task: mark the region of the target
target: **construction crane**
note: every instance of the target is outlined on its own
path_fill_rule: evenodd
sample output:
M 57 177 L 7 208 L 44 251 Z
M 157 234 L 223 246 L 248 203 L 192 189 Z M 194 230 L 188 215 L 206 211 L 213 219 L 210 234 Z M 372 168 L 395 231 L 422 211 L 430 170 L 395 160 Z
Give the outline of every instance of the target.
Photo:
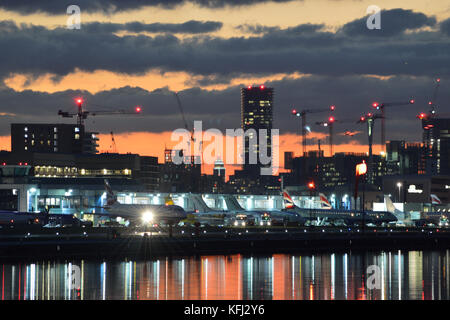
M 336 106 L 332 105 L 328 108 L 318 109 L 305 109 L 298 111 L 294 108 L 291 112 L 291 114 L 298 117 L 301 117 L 302 135 L 303 155 L 306 155 L 307 140 L 306 139 L 307 131 L 311 131 L 307 125 L 306 120 L 306 114 L 312 114 L 325 112 L 330 111 L 334 111 Z
M 328 127 L 329 129 L 329 139 L 330 153 L 330 157 L 334 156 L 333 155 L 333 127 L 336 120 L 335 119 L 333 116 L 330 116 L 327 121 L 321 122 L 316 122 L 316 124 L 324 127 Z
M 181 100 L 177 92 L 174 92 L 180 112 L 183 122 L 185 128 L 189 133 L 190 131 L 190 140 L 188 144 L 189 151 L 191 151 L 191 143 L 194 143 L 195 146 L 194 128 L 190 129 L 184 113 L 184 110 L 182 105 Z M 201 140 L 199 146 L 199 151 L 201 156 L 202 157 L 202 147 L 203 143 Z M 201 162 L 203 162 L 203 158 L 202 158 L 201 158 Z M 194 151 L 194 156 L 195 154 L 195 149 Z
M 437 105 L 436 104 L 438 92 L 438 90 L 440 86 L 441 79 L 438 77 L 435 81 L 435 86 L 433 94 L 432 100 L 429 101 L 428 104 L 430 108 L 428 112 L 429 113 L 422 112 L 417 115 L 417 118 L 421 120 L 428 120 L 436 115 L 436 109 Z
M 110 134 L 111 136 L 111 144 L 112 142 L 111 148 L 113 153 L 118 153 L 118 152 L 114 136 L 114 134 L 111 130 Z
M 388 107 L 401 106 L 410 105 L 415 103 L 415 99 L 411 99 L 407 102 L 385 102 L 381 103 L 375 102 L 372 103 L 372 107 L 376 109 L 381 111 L 381 116 L 382 114 L 381 121 L 381 146 L 383 151 L 385 151 L 385 108 Z
M 190 137 L 192 142 L 195 142 L 194 133 L 193 135 L 193 130 L 189 129 L 189 126 L 186 120 L 183 108 L 181 102 L 181 101 L 177 92 L 174 92 L 174 94 L 176 98 L 178 107 L 179 107 L 180 113 L 182 117 L 183 123 L 187 131 L 190 132 Z
M 76 98 L 75 101 L 78 107 L 78 109 L 76 113 L 65 112 L 60 109 L 57 114 L 65 118 L 71 118 L 75 116 L 77 117 L 77 126 L 84 126 L 84 120 L 87 119 L 88 115 L 94 116 L 99 115 L 106 115 L 129 114 L 140 114 L 143 107 L 137 106 L 134 111 L 129 111 L 121 109 L 119 110 L 108 110 L 88 111 L 84 110 L 83 106 L 84 100 L 81 98 Z
M 428 102 L 428 103 L 430 107 L 430 114 L 433 115 L 436 113 L 436 104 L 437 100 L 438 90 L 440 86 L 441 79 L 439 78 L 438 77 L 435 81 L 435 86 L 433 94 L 432 100 Z
M 373 144 L 373 134 L 374 124 L 375 120 L 379 119 L 383 119 L 384 116 L 382 114 L 378 114 L 370 113 L 370 112 L 366 114 L 362 116 L 361 116 L 357 123 L 367 123 L 367 129 L 369 148 L 369 153 L 368 174 L 368 179 L 370 183 L 373 183 L 373 152 L 372 148 Z

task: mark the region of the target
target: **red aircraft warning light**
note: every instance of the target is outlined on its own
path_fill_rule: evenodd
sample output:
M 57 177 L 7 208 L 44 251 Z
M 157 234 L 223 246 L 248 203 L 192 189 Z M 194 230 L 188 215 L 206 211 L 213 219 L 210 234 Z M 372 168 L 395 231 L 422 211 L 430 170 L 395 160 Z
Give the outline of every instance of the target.
M 373 102 L 372 105 L 374 108 L 379 108 L 380 104 L 377 102 Z
M 296 109 L 292 109 L 291 113 L 294 115 L 298 114 L 297 113 L 297 110 Z
M 263 86 L 262 84 L 260 87 L 261 90 L 264 90 L 265 88 L 264 84 Z
M 415 102 L 414 98 L 413 100 L 412 98 L 409 102 L 411 103 L 409 104 L 414 104 Z
M 335 118 L 331 116 L 332 117 L 329 117 L 328 121 L 329 119 L 329 123 L 333 123 L 335 120 Z
M 365 121 L 365 117 L 363 116 L 361 116 L 360 119 L 361 122 L 364 122 Z
M 137 106 L 135 109 L 136 112 L 139 113 L 143 110 L 142 109 L 140 106 Z
M 315 189 L 315 185 L 314 181 L 310 181 L 308 184 L 308 188 L 311 190 Z
M 426 118 L 428 116 L 426 114 L 422 112 L 423 113 L 421 113 L 416 117 L 420 119 L 421 119 L 421 120 Z
M 81 98 L 76 98 L 75 101 L 78 105 L 81 105 L 83 103 L 83 99 Z
M 331 105 L 330 107 L 331 111 L 334 111 L 335 109 L 335 105 Z

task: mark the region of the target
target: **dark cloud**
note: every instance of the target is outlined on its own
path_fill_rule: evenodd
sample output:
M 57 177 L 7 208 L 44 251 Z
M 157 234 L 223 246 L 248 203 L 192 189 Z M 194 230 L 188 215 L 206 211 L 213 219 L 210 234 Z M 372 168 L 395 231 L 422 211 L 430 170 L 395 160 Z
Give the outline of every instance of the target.
M 270 2 L 281 3 L 296 1 L 301 0 L 79 0 L 75 1 L 51 0 L 0 0 L 0 8 L 11 11 L 18 12 L 22 14 L 29 14 L 37 12 L 42 12 L 53 15 L 62 15 L 66 14 L 67 7 L 73 4 L 78 5 L 83 12 L 99 12 L 108 14 L 147 7 L 152 7 L 157 6 L 171 9 L 185 3 L 192 3 L 201 7 L 214 8 L 221 8 L 229 6 L 238 6 L 251 5 Z
M 257 34 L 261 34 L 261 33 L 265 34 L 269 33 L 271 34 L 286 35 L 291 35 L 293 36 L 302 34 L 313 33 L 319 31 L 326 26 L 323 24 L 311 24 L 303 24 L 293 27 L 282 29 L 279 27 L 265 26 L 258 24 L 255 25 L 247 24 L 237 26 L 236 29 L 240 30 L 247 33 Z
M 440 23 L 440 28 L 441 32 L 448 36 L 450 36 L 450 18 L 446 20 L 445 20 Z
M 353 21 L 346 24 L 342 27 L 341 31 L 350 36 L 377 36 L 388 37 L 400 34 L 408 30 L 416 30 L 426 26 L 436 26 L 436 17 L 431 17 L 419 12 L 414 12 L 411 10 L 406 10 L 398 8 L 399 9 L 383 10 L 380 12 L 381 16 L 381 29 L 375 29 L 371 30 L 367 28 L 367 20 L 368 16 Z
M 195 34 L 213 32 L 221 29 L 223 24 L 221 22 L 211 21 L 201 21 L 191 20 L 184 23 L 155 23 L 147 24 L 139 22 L 131 22 L 122 24 L 116 23 L 103 23 L 95 22 L 82 24 L 82 28 L 87 32 L 100 33 L 112 33 L 120 31 L 126 31 L 138 33 L 144 32 L 157 33 L 170 33 L 191 34 Z
M 194 75 L 222 77 L 238 74 L 248 74 L 259 75 L 275 73 L 291 73 L 296 72 L 325 75 L 344 75 L 365 74 L 388 75 L 402 74 L 415 75 L 450 75 L 450 39 L 442 36 L 440 31 L 408 33 L 398 33 L 388 38 L 374 37 L 361 37 L 357 40 L 344 29 L 336 33 L 324 31 L 322 25 L 302 25 L 285 29 L 267 29 L 265 33 L 259 36 L 224 38 L 200 35 L 182 39 L 170 33 L 156 36 L 135 35 L 122 37 L 105 31 L 118 29 L 116 24 L 94 24 L 80 30 L 70 30 L 59 28 L 50 30 L 41 26 L 25 25 L 18 26 L 9 21 L 2 21 L 0 25 L 0 60 L 9 62 L 0 65 L 0 78 L 4 78 L 13 73 L 38 75 L 50 73 L 56 75 L 55 79 L 78 70 L 88 71 L 105 70 L 127 74 L 142 74 L 152 69 L 167 71 L 185 71 Z M 399 14 L 404 20 L 404 11 L 395 10 L 385 12 L 384 16 Z M 141 30 L 151 25 L 131 24 L 128 29 Z M 180 26 L 171 26 L 174 31 L 184 27 Z M 95 28 L 102 31 L 95 32 Z

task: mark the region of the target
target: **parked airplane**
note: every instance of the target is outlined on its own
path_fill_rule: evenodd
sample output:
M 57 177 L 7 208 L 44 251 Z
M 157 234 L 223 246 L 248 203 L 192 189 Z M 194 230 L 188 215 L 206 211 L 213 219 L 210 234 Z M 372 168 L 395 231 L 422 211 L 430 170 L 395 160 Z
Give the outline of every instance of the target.
M 298 225 L 305 225 L 306 219 L 301 217 L 298 213 L 293 212 L 289 211 L 271 210 L 247 210 L 242 207 L 233 195 L 223 195 L 224 199 L 226 203 L 228 210 L 235 213 L 244 213 L 253 216 L 257 225 L 274 225 L 287 224 L 294 223 Z
M 230 222 L 230 218 L 231 220 L 233 215 L 229 212 L 222 210 L 216 210 L 209 208 L 203 199 L 201 194 L 189 194 L 189 198 L 192 202 L 194 206 L 194 211 L 188 213 L 188 217 L 187 222 L 192 223 L 190 224 L 199 223 L 205 225 L 217 226 L 224 225 Z
M 108 213 L 106 216 L 122 217 L 133 222 L 165 224 L 175 224 L 180 222 L 181 220 L 186 219 L 187 215 L 185 211 L 182 207 L 175 205 L 128 204 L 123 204 L 119 203 L 108 181 L 105 178 L 105 186 L 107 197 L 107 205 L 104 207 Z
M 378 212 L 372 211 L 365 211 L 365 212 L 354 210 L 321 209 L 311 208 L 300 208 L 296 206 L 293 200 L 287 191 L 283 191 L 283 198 L 286 210 L 292 210 L 308 220 L 318 220 L 319 224 L 325 221 L 335 221 L 339 220 L 343 221 L 348 225 L 359 223 L 364 219 L 365 223 L 371 223 L 376 224 L 387 223 L 397 221 L 397 218 L 391 213 L 387 211 L 382 211 Z
M 398 219 L 400 223 L 404 222 L 406 224 L 414 223 L 418 227 L 429 226 L 431 225 L 443 227 L 449 227 L 449 213 L 436 211 L 426 212 L 422 212 L 420 218 L 416 220 L 406 219 L 405 213 L 395 208 L 389 196 L 385 195 L 384 198 L 387 211 L 393 213 Z M 432 195 L 432 200 L 435 195 Z

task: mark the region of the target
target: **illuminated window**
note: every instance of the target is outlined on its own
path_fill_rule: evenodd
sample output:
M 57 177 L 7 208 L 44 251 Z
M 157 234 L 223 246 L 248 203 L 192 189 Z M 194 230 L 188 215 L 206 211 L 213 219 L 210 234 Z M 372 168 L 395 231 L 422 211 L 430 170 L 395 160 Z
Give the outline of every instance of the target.
M 79 127 L 75 127 L 74 130 L 76 132 L 80 132 L 80 128 Z
M 78 140 L 80 139 L 80 135 L 78 134 L 79 133 L 75 134 L 75 139 Z

